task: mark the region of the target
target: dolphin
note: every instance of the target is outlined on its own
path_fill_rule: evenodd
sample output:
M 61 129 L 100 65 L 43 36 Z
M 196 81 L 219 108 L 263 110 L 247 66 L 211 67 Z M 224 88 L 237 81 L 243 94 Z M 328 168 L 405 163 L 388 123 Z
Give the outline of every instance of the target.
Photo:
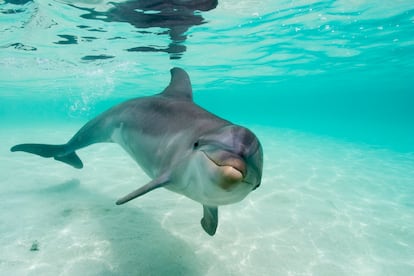
M 156 189 L 162 187 L 185 196 L 203 205 L 202 227 L 211 237 L 215 234 L 218 223 L 218 206 L 239 202 L 260 185 L 262 176 L 263 158 L 262 146 L 256 136 L 247 128 L 233 124 L 205 110 L 193 102 L 192 88 L 188 74 L 181 68 L 170 69 L 171 82 L 160 94 L 132 99 L 117 105 L 104 112 L 88 122 L 65 144 L 58 145 L 36 144 L 21 144 L 11 147 L 12 152 L 21 151 L 35 154 L 45 157 L 51 157 L 79 169 L 84 166 L 75 151 L 95 143 L 106 142 L 114 142 L 120 145 L 140 166 L 152 180 L 117 201 L 118 206 Z

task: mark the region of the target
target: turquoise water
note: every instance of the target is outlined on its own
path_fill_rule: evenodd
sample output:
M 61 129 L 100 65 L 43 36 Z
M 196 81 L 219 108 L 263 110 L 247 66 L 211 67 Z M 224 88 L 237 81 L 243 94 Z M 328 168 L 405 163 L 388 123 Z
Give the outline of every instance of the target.
M 409 275 L 414 269 L 414 11 L 411 1 L 219 1 L 217 6 L 207 11 L 196 11 L 186 27 L 145 25 L 103 16 L 114 4 L 104 1 L 0 1 L 0 209 L 0 272 L 10 275 L 340 275 Z M 158 190 L 124 206 L 115 206 L 114 202 L 123 195 L 149 179 L 118 146 L 109 144 L 94 145 L 78 152 L 86 168 L 77 170 L 58 162 L 29 155 L 9 152 L 11 145 L 27 142 L 62 143 L 87 121 L 107 108 L 126 99 L 159 93 L 169 82 L 169 69 L 175 66 L 183 67 L 191 76 L 195 101 L 212 112 L 253 130 L 262 142 L 265 157 L 262 186 L 241 202 L 221 208 L 219 228 L 215 237 L 208 237 L 199 226 L 201 207 L 188 199 L 164 190 Z M 97 19 L 84 16 L 98 13 Z

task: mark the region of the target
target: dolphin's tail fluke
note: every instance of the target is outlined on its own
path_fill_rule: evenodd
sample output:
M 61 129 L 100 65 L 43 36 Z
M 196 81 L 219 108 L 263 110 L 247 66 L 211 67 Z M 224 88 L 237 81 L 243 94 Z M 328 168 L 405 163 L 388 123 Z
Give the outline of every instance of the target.
M 63 162 L 72 166 L 79 169 L 83 167 L 83 163 L 74 151 L 68 151 L 66 144 L 64 145 L 58 145 L 36 144 L 21 144 L 13 146 L 10 150 L 13 152 L 20 151 L 31 153 L 47 158 L 52 157 L 56 160 Z

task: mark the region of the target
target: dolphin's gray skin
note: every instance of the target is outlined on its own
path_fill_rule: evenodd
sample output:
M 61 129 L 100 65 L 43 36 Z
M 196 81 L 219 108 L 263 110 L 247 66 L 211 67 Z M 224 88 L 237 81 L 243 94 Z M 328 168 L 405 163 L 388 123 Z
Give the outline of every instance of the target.
M 190 27 L 206 23 L 199 11 L 208 11 L 213 9 L 219 4 L 217 0 L 144 0 L 131 0 L 123 2 L 117 3 L 112 3 L 112 7 L 106 11 L 96 11 L 95 9 L 78 7 L 74 5 L 73 6 L 88 12 L 80 16 L 85 19 L 102 20 L 108 22 L 125 22 L 130 24 L 139 29 L 147 29 L 140 31 L 144 33 L 153 32 L 158 35 L 169 35 L 171 42 L 167 47 L 160 45 L 156 46 L 152 45 L 142 45 L 128 49 L 128 51 L 135 52 L 165 52 L 170 54 L 170 59 L 179 59 L 187 47 L 183 44 L 186 39 L 186 33 Z M 162 28 L 162 31 L 155 31 L 147 28 Z
M 85 124 L 67 143 L 62 145 L 22 144 L 12 147 L 11 151 L 22 151 L 56 159 L 78 168 L 83 168 L 82 162 L 74 151 L 95 143 L 104 142 L 115 142 L 122 146 L 153 180 L 117 201 L 118 206 L 156 188 L 163 187 L 188 197 L 202 204 L 204 208 L 204 214 L 201 223 L 204 230 L 211 235 L 215 234 L 218 222 L 217 206 L 240 201 L 250 192 L 259 186 L 261 181 L 263 158 L 262 148 L 256 136 L 248 129 L 235 125 L 212 114 L 198 106 L 192 101 L 192 88 L 188 74 L 180 68 L 172 68 L 171 73 L 171 81 L 164 91 L 157 95 L 129 100 L 110 109 Z

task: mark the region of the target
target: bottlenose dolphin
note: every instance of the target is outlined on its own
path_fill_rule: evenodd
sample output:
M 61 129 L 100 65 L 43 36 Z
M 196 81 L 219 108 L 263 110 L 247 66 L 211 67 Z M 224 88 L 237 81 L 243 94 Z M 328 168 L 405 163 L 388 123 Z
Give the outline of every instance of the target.
M 136 98 L 117 105 L 99 115 L 84 125 L 66 144 L 58 145 L 34 144 L 20 144 L 11 148 L 11 152 L 22 151 L 39 155 L 43 157 L 51 157 L 77 168 L 82 168 L 83 164 L 75 151 L 92 144 L 102 142 L 114 142 L 119 144 L 141 167 L 153 180 L 117 201 L 118 206 L 157 188 L 163 187 L 192 199 L 202 204 L 204 212 L 201 225 L 210 236 L 215 234 L 218 222 L 218 206 L 237 202 L 246 197 L 248 193 L 257 188 L 261 182 L 263 159 L 262 147 L 256 136 L 248 129 L 231 123 L 218 117 L 195 104 L 192 98 L 192 88 L 188 74 L 181 68 L 172 68 L 170 84 L 162 92 L 153 96 Z

